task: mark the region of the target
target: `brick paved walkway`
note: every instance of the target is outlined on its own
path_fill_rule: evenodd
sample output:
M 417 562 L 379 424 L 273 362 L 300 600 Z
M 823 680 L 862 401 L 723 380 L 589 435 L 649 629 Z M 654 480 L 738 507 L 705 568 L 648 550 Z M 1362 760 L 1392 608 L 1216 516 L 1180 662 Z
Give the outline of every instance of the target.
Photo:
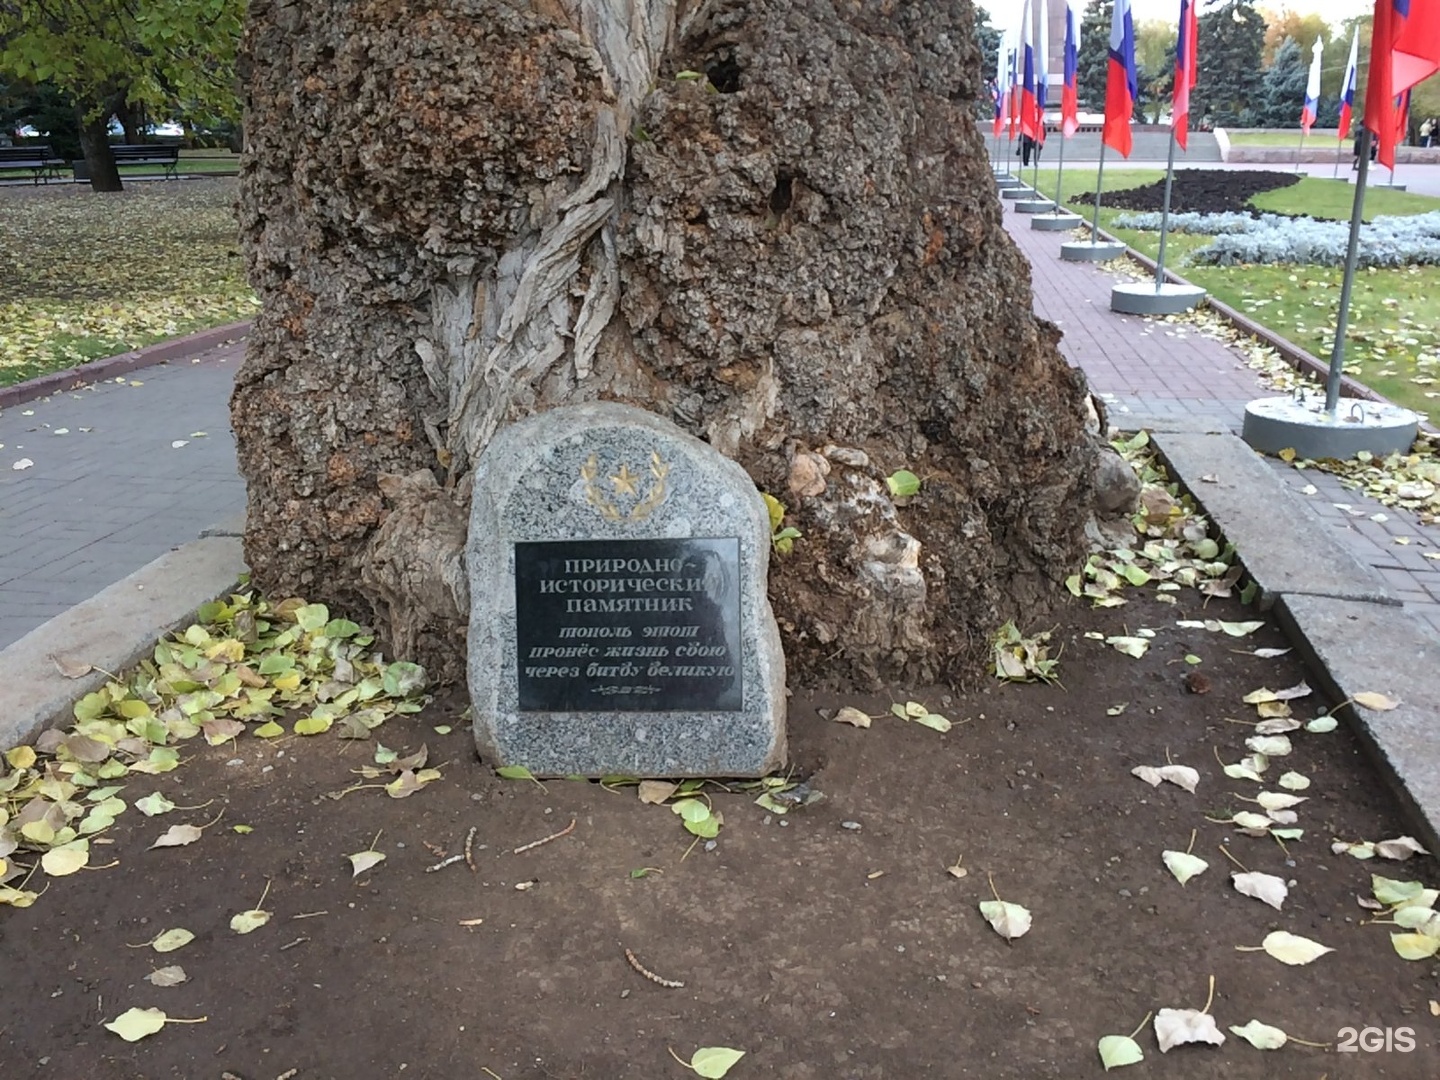
M 54 616 L 243 509 L 245 497 L 229 423 L 228 397 L 245 346 L 238 342 L 186 359 L 139 370 L 122 379 L 5 409 L 0 415 L 0 649 Z M 12 465 L 25 458 L 34 466 L 17 472 Z
M 1256 397 L 1272 396 L 1236 351 L 1217 341 L 1174 324 L 1110 312 L 1109 297 L 1116 279 L 1092 264 L 1063 262 L 1058 252 L 1070 234 L 1039 232 L 1005 200 L 1005 225 L 1032 266 L 1036 313 L 1058 324 L 1065 334 L 1060 347 L 1067 360 L 1085 370 L 1093 391 L 1108 403 L 1111 423 L 1122 429 L 1148 428 L 1177 431 L 1240 431 L 1245 404 Z M 1440 526 L 1424 526 L 1408 511 L 1387 508 L 1316 469 L 1300 471 L 1270 458 L 1273 467 L 1362 560 L 1375 567 L 1412 612 L 1440 631 L 1440 563 L 1426 559 L 1424 554 L 1440 552 Z

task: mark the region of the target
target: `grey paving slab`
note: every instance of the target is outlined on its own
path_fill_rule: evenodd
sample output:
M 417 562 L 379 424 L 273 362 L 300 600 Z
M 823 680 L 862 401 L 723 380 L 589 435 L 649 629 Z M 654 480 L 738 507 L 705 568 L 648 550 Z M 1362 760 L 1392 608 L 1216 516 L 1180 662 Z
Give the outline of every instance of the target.
M 1199 434 L 1156 432 L 1152 441 L 1176 478 L 1235 547 L 1248 574 L 1260 586 L 1259 607 L 1266 611 L 1282 595 L 1299 594 L 1328 596 L 1398 606 L 1400 602 L 1382 576 L 1342 543 L 1242 440 L 1231 434 Z
M 0 409 L 0 648 L 10 644 L 30 630 L 243 509 L 245 497 L 229 423 L 228 400 L 244 347 L 243 340 L 128 374 L 124 377 Z M 18 471 L 12 466 L 25 459 L 34 463 Z
M 1276 610 L 1280 625 L 1299 648 L 1322 688 L 1339 702 L 1359 692 L 1379 692 L 1402 702 L 1394 711 L 1377 712 L 1353 706 L 1347 708 L 1349 722 L 1370 753 L 1378 769 L 1412 817 L 1419 839 L 1431 852 L 1440 851 L 1440 753 L 1436 753 L 1440 729 L 1440 685 L 1434 677 L 1440 666 L 1440 635 L 1416 619 L 1374 604 L 1315 596 L 1284 596 Z

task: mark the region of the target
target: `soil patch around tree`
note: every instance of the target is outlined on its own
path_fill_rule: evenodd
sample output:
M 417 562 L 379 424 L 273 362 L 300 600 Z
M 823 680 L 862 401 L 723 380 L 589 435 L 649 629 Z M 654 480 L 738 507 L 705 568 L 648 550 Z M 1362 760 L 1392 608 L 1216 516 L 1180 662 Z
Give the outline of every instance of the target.
M 1371 872 L 1438 885 L 1432 859 L 1390 864 L 1330 853 L 1331 838 L 1382 840 L 1408 831 L 1348 732 L 1292 733 L 1294 753 L 1272 759 L 1267 780 L 1293 769 L 1312 780 L 1297 811 L 1304 838 L 1284 845 L 1206 821 L 1249 809 L 1260 785 L 1226 778 L 1219 763 L 1239 761 L 1255 715 L 1244 694 L 1295 685 L 1305 674 L 1291 655 L 1262 660 L 1250 650 L 1286 645 L 1272 624 L 1245 638 L 1176 626 L 1176 619 L 1252 619 L 1238 603 L 1181 592 L 1174 606 L 1134 589 L 1120 609 L 1068 608 L 1054 634 L 1064 686 L 988 683 L 967 694 L 909 686 L 873 699 L 796 693 L 791 700 L 792 768 L 826 799 L 781 817 L 716 784 L 705 791 L 725 820 L 712 851 L 689 835 L 673 812 L 593 782 L 504 780 L 476 759 L 455 690 L 415 715 L 391 718 L 365 742 L 325 736 L 191 746 L 176 772 L 127 780 L 127 802 L 158 791 L 185 809 L 155 819 L 127 812 L 95 842 L 94 869 L 54 882 L 31 908 L 0 912 L 5 994 L 0 1053 L 6 1078 L 346 1078 L 565 1080 L 691 1076 L 668 1055 L 718 1045 L 747 1050 L 731 1080 L 948 1077 L 1023 1080 L 1101 1076 L 1096 1041 L 1132 1031 L 1153 1009 L 1202 1007 L 1211 975 L 1224 1047 L 1181 1046 L 1162 1056 L 1147 1025 L 1137 1038 L 1147 1057 L 1132 1075 L 1173 1080 L 1374 1077 L 1415 1080 L 1437 1076 L 1437 963 L 1400 960 L 1384 927 L 1363 925 Z M 1294 1045 L 1264 1054 L 1227 1031 L 1255 1017 L 1302 1039 L 1333 1044 L 1343 1027 L 1412 1028 L 1416 1050 L 1346 1054 Z M 426 745 L 444 777 L 402 801 L 356 784 L 379 744 L 404 752 Z M 127 1044 L 101 1026 L 134 1005 L 205 1020 Z M 1291 882 L 1283 912 L 1234 892 L 1222 843 L 1247 867 Z M 1335 949 L 1307 967 L 1288 967 L 1250 947 L 1280 928 Z M 979 915 L 996 892 L 1034 913 L 1031 932 L 1008 944 Z M 1173 761 L 1199 770 L 1198 792 L 1144 784 L 1130 769 Z M 1161 851 L 1190 846 L 1211 866 L 1182 888 L 1161 863 Z M 890 705 L 914 698 L 955 721 L 945 734 L 890 716 Z M 190 846 L 149 849 L 169 825 L 210 821 L 225 814 Z M 1155 630 L 1148 653 L 1133 660 L 1086 634 L 1131 634 Z M 142 945 L 174 926 L 194 932 L 192 943 L 163 956 Z M 263 897 L 270 922 L 242 937 L 229 922 Z M 824 718 L 845 704 L 877 716 L 868 730 Z M 190 975 L 181 986 L 153 987 L 144 976 L 176 963 Z M 374 849 L 386 860 L 354 877 L 347 855 Z M 473 827 L 475 873 L 462 861 L 428 873 L 444 857 L 460 854 Z M 624 949 L 654 974 L 684 987 L 659 986 L 630 967 Z M 519 854 L 514 851 L 575 821 L 570 834 Z M 1324 705 L 1314 694 L 1291 703 L 1302 720 Z M 1209 692 L 1186 692 L 1184 676 L 1197 670 Z
M 1174 171 L 1170 206 L 1171 212 L 1221 213 L 1228 212 L 1249 213 L 1258 217 L 1260 213 L 1249 205 L 1249 199 L 1260 193 L 1290 186 L 1298 182 L 1301 177 L 1293 172 L 1214 169 L 1182 169 Z M 1161 212 L 1164 207 L 1164 177 L 1152 184 L 1102 193 L 1102 206 L 1139 212 Z M 1095 192 L 1088 192 L 1075 197 L 1072 203 L 1094 203 Z

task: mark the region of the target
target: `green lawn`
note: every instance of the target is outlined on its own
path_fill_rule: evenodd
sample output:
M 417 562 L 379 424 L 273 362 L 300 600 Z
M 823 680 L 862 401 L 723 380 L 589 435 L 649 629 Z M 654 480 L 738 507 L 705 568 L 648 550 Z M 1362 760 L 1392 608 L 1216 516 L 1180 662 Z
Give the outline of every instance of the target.
M 1284 132 L 1239 131 L 1225 130 L 1230 143 L 1235 146 L 1298 147 L 1301 133 L 1298 127 L 1292 131 Z M 1312 130 L 1305 140 L 1307 146 L 1320 144 L 1332 146 L 1336 143 L 1336 129 L 1321 129 L 1317 128 Z
M 1425 415 L 1440 397 L 1440 282 L 1440 266 L 1361 270 L 1355 282 L 1347 338 L 1345 371 L 1396 402 Z M 1341 276 L 1340 268 L 1289 265 L 1222 267 L 1186 265 L 1185 254 L 1209 242 L 1209 237 L 1174 234 L 1167 240 L 1167 265 L 1222 301 L 1327 362 L 1332 350 Z M 1290 187 L 1268 192 L 1251 200 L 1256 208 L 1348 220 L 1353 202 L 1353 186 L 1344 181 L 1307 178 Z M 1440 199 L 1370 188 L 1366 194 L 1366 220 L 1381 214 L 1409 214 L 1440 210 Z M 1106 208 L 1102 197 L 1100 226 L 1153 259 L 1158 253 L 1158 233 L 1115 228 L 1114 221 L 1123 211 Z M 1073 202 L 1077 195 L 1095 190 L 1095 168 L 1089 164 L 1065 171 L 1064 192 L 1071 209 L 1090 220 L 1094 204 Z M 1106 169 L 1105 193 L 1150 183 L 1163 177 L 1163 170 Z M 1040 184 L 1048 195 L 1054 192 L 1055 171 L 1040 170 Z
M 225 150 L 181 150 L 178 168 L 179 174 L 230 175 L 238 173 L 240 156 Z M 122 166 L 119 171 L 122 177 L 160 175 L 165 171 L 161 166 L 143 165 L 139 166 Z
M 0 188 L 0 265 L 7 269 L 0 277 L 0 386 L 199 329 L 251 317 L 259 306 L 244 277 L 234 215 L 235 181 L 220 179 L 180 184 L 134 184 L 121 193 L 96 196 L 83 185 Z

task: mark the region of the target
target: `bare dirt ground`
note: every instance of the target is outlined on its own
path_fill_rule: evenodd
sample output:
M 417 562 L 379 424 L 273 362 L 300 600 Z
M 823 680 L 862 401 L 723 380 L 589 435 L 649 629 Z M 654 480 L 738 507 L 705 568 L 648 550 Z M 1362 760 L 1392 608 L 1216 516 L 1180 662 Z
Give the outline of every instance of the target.
M 1260 785 L 1225 777 L 1217 760 L 1238 761 L 1256 711 L 1240 699 L 1255 688 L 1293 686 L 1304 674 L 1290 656 L 1260 660 L 1246 650 L 1285 645 L 1271 625 L 1244 639 L 1174 626 L 1177 618 L 1255 618 L 1236 603 L 1183 593 L 1173 608 L 1136 589 L 1122 609 L 1069 608 L 1056 632 L 1064 686 L 989 683 L 961 696 L 939 688 L 897 688 L 892 699 L 795 695 L 790 706 L 794 770 L 827 798 L 779 818 L 741 794 L 706 788 L 725 824 L 708 852 L 668 809 L 592 782 L 503 780 L 475 757 L 456 691 L 373 732 L 380 744 L 404 751 L 427 744 L 444 777 L 402 801 L 365 787 L 335 800 L 377 745 L 327 736 L 186 746 L 187 764 L 164 776 L 127 778 L 126 801 L 159 791 L 183 808 L 160 818 L 123 813 L 91 862 L 119 864 L 55 880 L 31 908 L 0 910 L 0 1074 L 7 1078 L 480 1078 L 569 1080 L 690 1075 L 671 1056 L 718 1044 L 748 1051 L 729 1077 L 1037 1080 L 1101 1075 L 1096 1040 L 1132 1031 L 1152 1009 L 1203 1007 L 1210 975 L 1223 1047 L 1181 1046 L 1161 1055 L 1149 1025 L 1136 1037 L 1147 1057 L 1127 1075 L 1166 1078 L 1432 1078 L 1440 1073 L 1439 964 L 1398 958 L 1385 927 L 1363 925 L 1371 871 L 1440 885 L 1431 858 L 1399 864 L 1331 854 L 1332 837 L 1378 840 L 1409 831 L 1347 734 L 1293 732 L 1294 754 L 1273 760 L 1268 778 L 1292 768 L 1313 781 L 1297 811 L 1304 838 L 1283 846 L 1206 820 L 1249 808 Z M 1282 912 L 1233 891 L 1222 842 L 1247 866 L 1293 883 Z M 980 916 L 991 876 L 1001 896 L 1033 912 L 1033 930 L 1008 944 Z M 1336 950 L 1301 968 L 1247 951 L 1280 928 Z M 1414 1051 L 1334 1052 L 1344 1027 L 1412 1028 Z M 186 1020 L 131 1045 L 101 1026 L 134 1005 Z M 1254 1049 L 1227 1030 L 1254 1018 L 1330 1048 Z M 1133 778 L 1130 768 L 1168 758 L 1200 771 L 1197 794 Z M 1083 634 L 1144 627 L 1157 631 L 1147 655 L 1134 660 Z M 913 697 L 956 721 L 947 735 L 890 716 L 889 705 Z M 1182 888 L 1161 863 L 1161 850 L 1188 846 L 1211 867 Z M 225 813 L 191 846 L 147 850 L 170 824 L 209 822 Z M 828 721 L 821 714 L 848 703 L 878 716 L 866 730 Z M 176 926 L 196 938 L 171 954 L 135 947 Z M 258 906 L 273 916 L 243 937 L 229 928 L 233 915 Z M 144 980 L 154 968 L 181 964 L 189 981 L 161 989 Z M 473 826 L 475 873 L 462 861 L 430 874 L 441 854 L 459 854 Z M 353 878 L 347 855 L 374 848 L 387 859 Z M 684 987 L 657 986 L 630 968 L 625 947 L 649 970 Z M 573 833 L 519 855 L 513 849 L 563 829 L 574 818 Z M 1189 694 L 1181 683 L 1189 670 L 1203 672 L 1210 691 Z M 1293 703 L 1301 720 L 1323 708 L 1314 695 Z

